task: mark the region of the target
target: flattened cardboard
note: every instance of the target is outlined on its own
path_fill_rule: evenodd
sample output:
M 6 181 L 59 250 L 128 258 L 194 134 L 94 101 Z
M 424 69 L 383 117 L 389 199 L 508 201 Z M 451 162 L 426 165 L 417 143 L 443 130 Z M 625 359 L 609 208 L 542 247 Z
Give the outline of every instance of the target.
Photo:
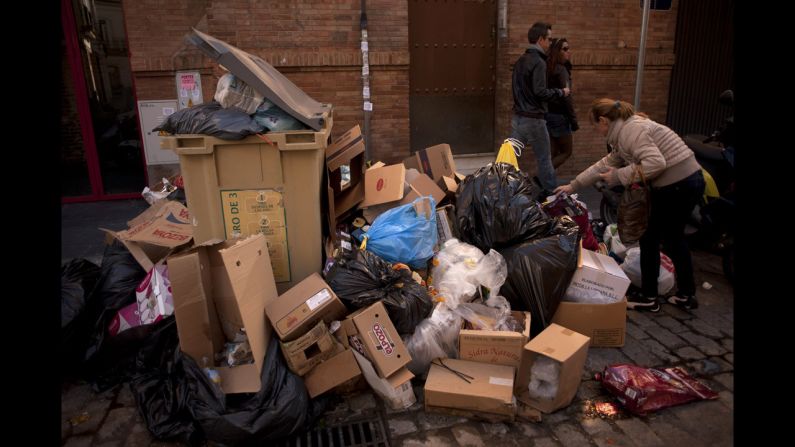
M 362 373 L 355 359 L 353 352 L 349 349 L 345 350 L 322 362 L 316 366 L 304 376 L 304 383 L 311 399 L 349 381 L 361 377 Z
M 174 201 L 158 201 L 138 216 L 128 222 L 128 229 L 119 232 L 101 228 L 108 236 L 108 240 L 117 239 L 127 248 L 139 264 L 148 272 L 159 262 L 166 258 L 175 248 L 188 244 L 192 240 L 193 228 L 189 212 L 181 203 Z
M 434 199 L 436 204 L 438 204 L 446 197 L 444 192 L 431 178 L 424 174 L 417 174 L 409 178 L 408 172 L 406 175 L 406 181 L 409 183 L 411 190 L 399 203 L 401 205 L 410 203 L 417 198 L 420 197 L 432 196 Z
M 604 298 L 619 301 L 624 297 L 631 282 L 625 273 L 613 258 L 588 250 L 580 248 L 578 266 L 566 291 L 564 299 L 587 297 L 595 294 Z
M 351 351 L 354 355 L 364 377 L 367 382 L 376 394 L 380 397 L 394 410 L 402 410 L 408 408 L 416 402 L 416 398 L 410 381 L 414 376 L 407 368 L 403 367 L 387 378 L 380 377 L 376 372 L 372 364 L 366 357 L 355 351 Z
M 282 341 L 290 341 L 304 334 L 319 321 L 323 321 L 328 324 L 335 320 L 343 319 L 346 313 L 346 308 L 333 291 L 318 273 L 313 273 L 273 301 L 267 306 L 266 311 L 269 320 L 277 334 Z
M 222 274 L 213 274 L 211 257 L 219 256 L 226 274 L 231 292 L 237 304 L 254 358 L 254 363 L 231 368 L 219 366 L 215 368 L 221 377 L 221 387 L 225 394 L 258 392 L 261 387 L 261 373 L 271 335 L 271 327 L 265 316 L 265 306 L 277 296 L 276 286 L 271 267 L 265 237 L 259 234 L 243 239 L 230 240 L 209 246 L 204 245 L 168 258 L 169 271 L 175 308 L 175 314 L 181 349 L 201 365 L 203 358 L 214 359 L 214 354 L 222 349 L 224 338 L 219 320 L 214 310 L 218 291 L 214 281 Z
M 525 326 L 523 332 L 499 331 L 461 329 L 459 336 L 459 358 L 465 360 L 510 366 L 519 369 L 524 355 L 524 346 L 530 338 L 530 328 L 531 316 L 529 312 L 512 311 L 512 316 Z
M 281 342 L 282 351 L 288 366 L 291 371 L 300 376 L 304 375 L 321 362 L 329 359 L 344 350 L 344 347 L 332 336 L 324 322 L 320 321 L 317 325 L 304 335 L 291 342 Z
M 516 411 L 513 394 L 515 368 L 511 366 L 490 364 L 457 359 L 439 359 L 432 361 L 424 389 L 426 407 L 437 407 L 458 409 L 486 413 L 492 413 L 513 416 Z M 449 369 L 457 371 L 472 377 L 468 382 Z M 447 368 L 436 364 L 441 361 Z
M 356 328 L 358 339 L 367 355 L 368 359 L 372 361 L 380 377 L 386 378 L 392 375 L 410 362 L 412 358 L 390 319 L 383 304 L 379 301 L 348 316 L 353 322 Z
M 523 364 L 517 376 L 515 388 L 517 399 L 545 413 L 549 413 L 569 405 L 573 399 L 581 381 L 582 372 L 587 355 L 590 339 L 586 336 L 553 323 L 525 345 L 529 360 Z M 533 399 L 529 395 L 528 387 L 532 365 L 538 355 L 545 355 L 561 363 L 558 393 L 553 401 Z
M 384 203 L 401 200 L 404 195 L 405 166 L 400 164 L 375 168 L 370 168 L 365 173 L 365 197 L 359 207 L 367 207 Z
M 443 176 L 453 177 L 456 173 L 456 168 L 454 159 L 449 144 L 439 144 L 416 152 L 414 155 L 419 166 L 419 171 L 429 176 L 436 182 L 441 182 Z
M 365 171 L 365 162 L 364 157 L 365 147 L 360 128 L 357 124 L 345 133 L 335 142 L 327 147 L 325 151 L 328 183 L 329 228 L 333 230 L 339 218 L 347 213 L 364 199 L 365 189 L 362 179 Z M 341 183 L 342 179 L 342 173 L 340 169 L 343 165 L 349 165 L 350 180 L 344 188 Z
M 603 304 L 592 304 L 561 301 L 555 314 L 552 318 L 552 322 L 575 331 L 591 338 L 591 347 L 621 347 L 625 344 L 626 321 L 626 297 L 617 303 Z

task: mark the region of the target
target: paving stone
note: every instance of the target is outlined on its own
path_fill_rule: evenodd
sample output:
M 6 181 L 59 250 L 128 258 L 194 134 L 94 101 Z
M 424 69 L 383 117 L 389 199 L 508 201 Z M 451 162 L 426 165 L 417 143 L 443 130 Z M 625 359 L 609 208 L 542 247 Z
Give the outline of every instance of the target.
M 700 401 L 678 406 L 668 409 L 679 421 L 679 426 L 693 435 L 703 443 L 714 446 L 733 445 L 733 413 L 724 405 L 716 401 Z
M 95 399 L 95 394 L 88 384 L 71 386 L 61 397 L 61 411 L 63 419 L 68 419 L 75 415 L 80 413 L 83 408 L 93 399 Z
M 678 335 L 688 341 L 691 345 L 696 347 L 701 351 L 710 356 L 718 356 L 727 353 L 726 349 L 712 339 L 690 332 L 685 332 Z
M 668 349 L 675 349 L 686 345 L 687 343 L 682 339 L 667 329 L 659 326 L 651 327 L 646 330 L 651 336 L 658 341 Z
M 666 418 L 659 415 L 648 418 L 647 423 L 659 438 L 668 446 L 688 446 L 711 445 L 702 443 L 693 436 L 685 431 L 677 424 L 673 424 Z
M 65 447 L 87 447 L 91 446 L 92 442 L 92 436 L 76 436 L 68 439 L 64 446 Z
M 646 348 L 644 343 L 627 334 L 625 338 L 625 345 L 620 350 L 636 364 L 642 366 L 647 366 L 647 367 L 661 363 L 661 360 L 648 349 Z
M 502 436 L 506 435 L 509 431 L 508 426 L 503 423 L 482 423 L 483 430 L 487 435 L 492 436 Z
M 728 362 L 733 365 L 733 353 L 729 353 L 725 355 L 722 357 Z
M 462 423 L 467 422 L 466 418 L 442 414 L 421 412 L 417 414 L 417 419 L 421 430 L 430 430 L 449 427 Z
M 705 354 L 694 348 L 689 346 L 685 346 L 687 347 L 680 348 L 675 351 L 677 355 L 684 360 L 696 360 L 705 358 L 706 356 Z
M 548 415 L 544 414 L 542 417 L 542 422 L 547 425 L 552 425 L 560 423 L 565 421 L 569 421 L 570 415 L 563 411 L 564 410 L 560 410 L 555 412 Z
M 633 323 L 628 321 L 626 324 L 626 334 L 630 335 L 639 340 L 641 340 L 649 338 L 649 335 L 644 331 L 640 327 Z
M 581 419 L 580 424 L 585 431 L 590 435 L 592 441 L 600 447 L 631 446 L 636 446 L 626 435 L 614 429 L 604 420 L 597 418 L 591 419 Z
M 719 397 L 718 401 L 725 405 L 729 410 L 733 411 L 734 407 L 733 408 L 734 397 L 732 392 L 728 391 L 722 391 L 719 393 Z
M 122 407 L 111 410 L 96 435 L 96 442 L 105 442 L 119 438 L 123 439 L 131 430 L 136 421 L 136 409 L 131 407 Z
M 417 426 L 413 420 L 406 418 L 391 418 L 388 420 L 388 424 L 391 436 L 394 437 L 402 436 L 408 434 L 417 432 Z
M 361 411 L 376 408 L 376 400 L 372 393 L 367 392 L 358 394 L 348 399 L 348 404 L 352 411 Z
M 675 305 L 663 304 L 662 307 L 662 311 L 666 314 L 681 321 L 682 321 L 694 318 L 694 316 L 686 311 L 681 309 Z
M 688 320 L 684 323 L 690 328 L 696 332 L 708 337 L 718 339 L 723 336 L 722 332 L 718 329 L 705 322 L 697 318 L 695 319 Z
M 721 384 L 731 391 L 735 390 L 734 389 L 734 373 L 723 373 L 725 374 L 720 374 L 713 376 L 713 379 Z
M 680 360 L 677 356 L 673 355 L 670 350 L 665 347 L 654 339 L 649 338 L 649 339 L 643 341 L 643 345 L 647 347 L 654 355 L 661 359 L 662 363 L 661 365 L 669 365 L 674 363 L 678 363 Z M 656 366 L 661 366 L 659 365 L 653 365 Z
M 78 435 L 95 432 L 99 429 L 102 422 L 106 415 L 111 404 L 111 401 L 98 398 L 87 403 L 84 411 L 89 416 L 86 421 L 72 427 L 72 431 L 73 435 Z
M 629 418 L 627 419 L 620 419 L 615 421 L 616 425 L 637 445 L 645 447 L 649 447 L 664 446 L 665 444 L 654 432 L 650 427 L 639 419 L 633 418 Z
M 533 440 L 533 446 L 536 447 L 557 447 L 562 445 L 550 438 L 538 438 Z
M 139 422 L 134 425 L 131 430 L 130 433 L 126 439 L 124 446 L 128 447 L 147 446 L 153 439 L 152 435 L 149 433 L 144 424 Z
M 703 307 L 699 307 L 691 312 L 699 319 L 713 327 L 718 329 L 722 332 L 730 337 L 734 337 L 734 324 L 717 314 Z
M 125 384 L 119 391 L 116 400 L 117 403 L 127 407 L 135 407 L 136 405 L 134 396 L 128 384 Z
M 734 339 L 732 338 L 724 338 L 721 342 L 721 343 L 729 352 L 733 352 L 734 344 Z
M 480 433 L 473 427 L 467 426 L 459 426 L 451 428 L 451 430 L 458 444 L 463 447 L 482 447 L 486 445 L 483 440 Z
M 575 397 L 575 401 L 593 399 L 597 397 L 601 396 L 605 394 L 605 392 L 601 385 L 601 383 L 594 380 L 585 380 L 581 382 Z
M 598 372 L 600 373 L 604 371 L 605 366 L 616 363 L 631 363 L 630 359 L 623 354 L 619 349 L 611 348 L 589 348 L 584 370 L 588 371 L 591 374 L 584 375 L 584 377 L 592 377 L 594 373 Z
M 629 320 L 641 328 L 645 331 L 651 328 L 659 327 L 654 320 L 650 316 L 645 313 L 641 311 L 627 310 L 627 315 Z
M 580 446 L 589 444 L 587 437 L 581 432 L 571 423 L 562 423 L 553 427 L 552 430 L 556 438 L 565 446 Z
M 684 332 L 690 329 L 674 318 L 668 315 L 663 315 L 661 316 L 657 316 L 654 320 L 656 323 L 674 333 Z M 688 321 L 693 321 L 692 319 Z
M 546 431 L 541 424 L 535 424 L 524 422 L 520 422 L 515 424 L 515 425 L 523 435 L 527 437 L 534 438 L 546 435 Z

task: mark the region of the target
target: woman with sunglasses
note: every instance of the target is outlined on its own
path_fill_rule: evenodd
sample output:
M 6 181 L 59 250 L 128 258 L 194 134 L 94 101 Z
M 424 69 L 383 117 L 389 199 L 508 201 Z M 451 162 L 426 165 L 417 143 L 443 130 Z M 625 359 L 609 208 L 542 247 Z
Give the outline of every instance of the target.
M 572 133 L 580 128 L 579 127 L 570 94 L 569 96 L 551 99 L 548 104 L 548 112 L 546 116 L 546 122 L 550 138 L 552 162 L 555 171 L 571 156 L 573 147 Z M 566 38 L 551 39 L 547 55 L 547 80 L 548 88 L 571 88 L 571 78 L 570 47 Z

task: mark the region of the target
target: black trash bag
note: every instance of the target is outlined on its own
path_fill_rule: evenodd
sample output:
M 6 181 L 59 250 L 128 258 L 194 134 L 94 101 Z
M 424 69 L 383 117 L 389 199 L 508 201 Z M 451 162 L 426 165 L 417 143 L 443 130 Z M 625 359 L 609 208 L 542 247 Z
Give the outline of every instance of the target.
M 161 440 L 177 440 L 190 445 L 201 445 L 203 438 L 201 431 L 194 422 L 187 405 L 189 392 L 182 368 L 181 359 L 183 354 L 180 352 L 175 317 L 165 318 L 149 339 L 149 343 L 139 350 L 136 358 L 135 369 L 136 373 L 131 380 L 129 385 L 136 402 L 138 411 L 148 429 L 153 436 Z
M 411 276 L 411 271 L 403 269 L 394 270 L 391 264 L 369 251 L 356 250 L 351 253 L 338 257 L 326 276 L 326 281 L 335 293 L 350 311 L 365 307 L 382 300 L 389 316 L 399 334 L 412 334 L 419 323 L 430 315 L 433 305 L 426 288 L 416 282 Z
M 461 240 L 476 246 L 486 253 L 492 248 L 497 249 L 514 245 L 518 242 L 548 234 L 554 223 L 535 199 L 537 188 L 529 179 L 527 175 L 507 163 L 490 163 L 466 178 L 459 187 L 456 205 L 456 225 Z
M 180 110 L 168 116 L 165 121 L 151 131 L 163 131 L 173 134 L 204 134 L 227 140 L 239 140 L 247 136 L 263 132 L 266 128 L 259 124 L 249 115 L 239 110 L 233 109 L 224 109 L 216 100 L 211 102 Z
M 73 372 L 81 362 L 93 327 L 93 322 L 89 320 L 83 312 L 87 302 L 101 274 L 101 270 L 99 266 L 85 259 L 73 259 L 62 266 L 61 275 L 62 294 L 61 299 L 61 315 L 60 360 L 63 375 L 67 375 Z
M 261 375 L 262 388 L 258 393 L 235 394 L 227 395 L 225 399 L 215 391 L 215 386 L 191 357 L 183 355 L 182 362 L 186 382 L 189 390 L 187 405 L 194 420 L 201 429 L 208 440 L 229 445 L 254 444 L 285 438 L 299 431 L 309 428 L 318 416 L 323 413 L 327 399 L 310 400 L 302 379 L 288 369 L 281 353 L 276 337 L 272 336 Z
M 85 313 L 92 323 L 92 331 L 84 357 L 85 364 L 83 372 L 88 380 L 94 383 L 96 390 L 103 390 L 113 386 L 128 376 L 138 350 L 160 323 L 132 328 L 113 337 L 108 336 L 107 329 L 110 322 L 120 309 L 136 301 L 136 288 L 147 274 L 125 247 L 119 241 L 115 241 L 106 247 L 102 262 L 100 278 L 85 308 Z
M 556 219 L 551 234 L 545 237 L 529 240 L 499 251 L 507 261 L 508 275 L 506 281 L 499 291 L 509 302 L 513 311 L 529 311 L 533 317 L 531 323 L 531 335 L 535 336 L 548 326 L 577 268 L 580 238 L 578 225 L 566 215 Z

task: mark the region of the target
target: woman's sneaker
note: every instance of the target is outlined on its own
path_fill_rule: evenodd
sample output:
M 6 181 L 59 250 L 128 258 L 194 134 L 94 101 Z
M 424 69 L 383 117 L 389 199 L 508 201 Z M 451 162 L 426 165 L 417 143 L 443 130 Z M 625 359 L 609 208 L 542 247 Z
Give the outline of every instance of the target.
M 627 309 L 656 313 L 660 311 L 661 307 L 657 301 L 656 297 L 647 297 L 640 292 L 636 293 L 627 293 Z
M 698 303 L 694 295 L 682 295 L 680 296 L 674 295 L 667 298 L 667 302 L 687 310 L 696 309 L 698 308 Z

